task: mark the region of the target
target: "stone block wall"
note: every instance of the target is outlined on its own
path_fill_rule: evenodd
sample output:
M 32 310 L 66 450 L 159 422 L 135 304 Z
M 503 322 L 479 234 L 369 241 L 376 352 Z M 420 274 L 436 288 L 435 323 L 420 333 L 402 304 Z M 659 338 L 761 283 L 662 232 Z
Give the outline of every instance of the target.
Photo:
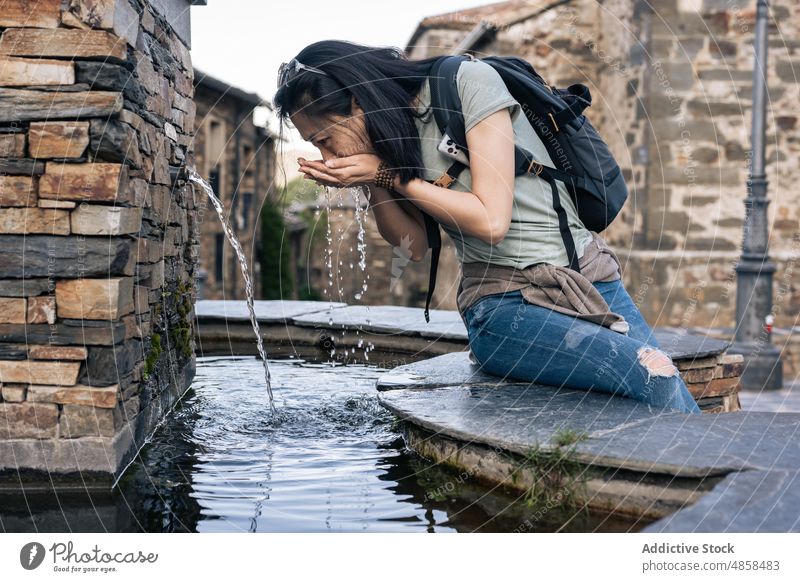
M 192 319 L 197 257 L 196 208 L 192 190 L 173 186 L 169 167 L 191 162 L 194 115 L 192 69 L 185 23 L 175 29 L 162 15 L 164 1 L 154 5 L 144 0 L 6 0 L 0 12 L 0 473 L 32 468 L 49 472 L 98 471 L 113 474 L 137 448 L 169 406 L 187 388 L 194 372 Z M 175 0 L 182 8 L 186 12 L 190 2 Z
M 642 190 L 634 215 L 634 237 L 616 241 L 628 262 L 627 282 L 633 287 L 662 279 L 642 296 L 641 308 L 649 319 L 663 325 L 734 327 L 735 319 L 736 278 L 734 268 L 740 256 L 750 158 L 750 134 L 752 122 L 752 84 L 755 2 L 736 0 L 679 1 L 660 3 L 650 19 L 649 61 L 651 65 L 645 101 L 637 108 L 635 126 L 641 133 L 632 144 L 649 152 L 640 165 Z M 800 177 L 800 129 L 797 124 L 797 100 L 800 95 L 797 74 L 800 69 L 800 7 L 794 2 L 779 0 L 770 2 L 766 171 L 769 182 L 770 255 L 777 266 L 774 300 L 777 327 L 794 327 L 800 308 L 800 289 L 792 273 L 798 257 L 800 196 L 790 185 Z

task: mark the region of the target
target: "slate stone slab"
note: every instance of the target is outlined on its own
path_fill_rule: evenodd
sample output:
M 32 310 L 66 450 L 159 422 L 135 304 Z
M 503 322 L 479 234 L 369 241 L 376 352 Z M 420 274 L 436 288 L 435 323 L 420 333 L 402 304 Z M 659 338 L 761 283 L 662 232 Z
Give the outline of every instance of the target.
M 608 434 L 580 443 L 577 448 L 584 458 L 598 464 L 621 467 L 633 470 L 662 472 L 676 475 L 701 476 L 746 469 L 776 470 L 780 469 L 795 470 L 800 466 L 800 414 L 740 411 L 723 414 L 685 415 L 681 414 L 659 416 L 638 425 L 619 428 Z
M 376 386 L 379 391 L 406 388 L 430 388 L 443 386 L 464 385 L 505 385 L 520 382 L 513 380 L 505 380 L 500 377 L 489 374 L 480 370 L 479 365 L 469 360 L 469 352 L 455 352 L 396 367 L 377 379 Z
M 597 435 L 605 435 L 608 431 L 651 421 L 655 417 L 686 417 L 681 414 L 662 409 L 654 409 L 645 404 L 632 399 L 608 396 L 603 394 L 532 384 L 508 384 L 497 387 L 483 386 L 455 386 L 438 388 L 389 390 L 379 393 L 379 402 L 401 418 L 437 434 L 467 442 L 475 442 L 523 454 L 538 446 L 549 447 L 554 434 L 565 429 Z
M 24 278 L 26 279 L 8 280 L 0 280 L 0 297 L 26 297 L 42 295 L 50 291 L 54 292 L 55 286 L 55 282 L 53 279 L 51 288 L 51 281 L 46 278 Z
M 668 328 L 655 328 L 654 334 L 662 350 L 667 353 L 675 360 L 702 358 L 722 353 L 730 346 L 729 342 L 706 336 L 677 332 Z
M 466 442 L 477 442 L 523 454 L 533 447 L 547 445 L 554 433 L 565 428 L 588 433 L 590 438 L 576 445 L 577 458 L 588 463 L 637 471 L 691 477 L 718 475 L 745 469 L 773 470 L 778 469 L 796 470 L 800 465 L 800 414 L 757 412 L 737 412 L 720 415 L 690 415 L 654 408 L 629 398 L 530 384 L 504 384 L 496 386 L 487 385 L 385 390 L 379 393 L 380 402 L 401 418 L 428 430 Z
M 330 306 L 330 302 L 310 301 L 256 300 L 254 306 L 257 319 L 261 323 L 282 323 L 286 321 L 305 314 L 315 313 L 327 323 L 327 313 Z M 195 310 L 196 317 L 200 320 L 206 319 L 250 322 L 249 312 L 246 301 L 214 300 L 201 300 L 196 303 Z M 333 311 L 336 311 L 347 305 L 344 303 L 333 302 Z
M 67 320 L 54 325 L 44 324 L 0 324 L 0 342 L 30 344 L 75 345 L 81 346 L 100 345 L 114 345 L 124 340 L 126 328 L 123 322 L 97 321 L 103 326 L 90 325 L 91 320 L 82 320 L 87 325 L 71 325 Z
M 785 470 L 769 471 L 745 471 L 730 474 L 711 491 L 702 496 L 698 502 L 646 527 L 642 532 L 651 533 L 751 533 L 800 532 L 800 472 Z
M 0 239 L 0 278 L 19 278 L 52 277 L 57 278 L 106 277 L 133 273 L 129 267 L 135 247 L 135 241 L 122 237 L 72 237 L 41 235 L 9 236 L 4 234 Z
M 115 346 L 108 347 L 100 346 L 93 346 L 89 348 L 86 363 L 82 368 L 78 383 L 94 386 L 106 386 L 119 383 L 121 379 L 133 370 L 136 364 L 142 357 L 142 342 L 134 339 Z
M 796 388 L 786 387 L 779 390 L 774 390 L 758 392 L 746 390 L 739 392 L 739 398 L 741 403 L 742 409 L 750 411 L 759 411 L 780 412 L 784 413 L 791 412 L 800 413 L 800 385 Z
M 333 312 L 333 328 L 347 328 L 382 333 L 404 335 L 416 335 L 442 339 L 467 341 L 467 331 L 457 311 L 441 310 L 430 310 L 430 323 L 425 322 L 424 309 L 420 308 L 396 306 L 366 306 L 358 305 L 344 307 Z M 319 312 L 312 314 L 296 317 L 292 320 L 298 325 L 317 326 L 330 326 L 327 313 Z

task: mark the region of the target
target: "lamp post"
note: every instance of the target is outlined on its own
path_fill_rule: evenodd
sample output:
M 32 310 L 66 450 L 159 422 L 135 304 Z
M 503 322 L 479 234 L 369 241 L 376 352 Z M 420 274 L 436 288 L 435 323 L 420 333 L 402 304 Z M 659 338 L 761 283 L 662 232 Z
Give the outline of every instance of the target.
M 736 328 L 735 340 L 728 352 L 745 355 L 745 367 L 741 382 L 744 389 L 753 390 L 778 389 L 782 387 L 782 364 L 779 350 L 771 344 L 773 275 L 776 267 L 768 258 L 768 214 L 767 181 L 765 171 L 765 140 L 767 89 L 768 15 L 768 0 L 757 0 L 757 6 L 754 51 L 755 57 L 753 77 L 751 157 L 750 174 L 747 185 L 742 255 L 737 267 Z

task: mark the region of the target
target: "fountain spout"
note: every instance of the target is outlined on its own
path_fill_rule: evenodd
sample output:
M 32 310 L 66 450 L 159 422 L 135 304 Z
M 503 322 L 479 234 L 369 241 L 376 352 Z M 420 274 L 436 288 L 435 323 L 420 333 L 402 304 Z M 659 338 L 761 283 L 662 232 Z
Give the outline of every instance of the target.
M 180 164 L 182 165 L 176 166 L 170 165 L 169 168 L 170 179 L 173 187 L 182 187 L 188 184 L 189 180 L 189 172 L 185 163 Z

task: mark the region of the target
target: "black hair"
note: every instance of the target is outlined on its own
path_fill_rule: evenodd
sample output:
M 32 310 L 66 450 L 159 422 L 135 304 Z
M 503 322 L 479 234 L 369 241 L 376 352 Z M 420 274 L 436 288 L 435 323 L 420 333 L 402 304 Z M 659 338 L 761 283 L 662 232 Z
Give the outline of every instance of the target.
M 302 64 L 320 69 L 330 76 L 304 70 L 290 78 L 289 82 L 278 88 L 273 100 L 274 107 L 282 126 L 289 116 L 299 111 L 309 116 L 352 115 L 352 96 L 363 110 L 366 130 L 376 155 L 398 170 L 402 184 L 422 176 L 423 166 L 419 136 L 414 120 L 430 114 L 429 109 L 418 113 L 410 102 L 420 91 L 433 63 L 440 57 L 413 60 L 408 58 L 402 50 L 392 47 L 373 47 L 340 40 L 322 40 L 309 45 L 300 51 L 295 58 Z

